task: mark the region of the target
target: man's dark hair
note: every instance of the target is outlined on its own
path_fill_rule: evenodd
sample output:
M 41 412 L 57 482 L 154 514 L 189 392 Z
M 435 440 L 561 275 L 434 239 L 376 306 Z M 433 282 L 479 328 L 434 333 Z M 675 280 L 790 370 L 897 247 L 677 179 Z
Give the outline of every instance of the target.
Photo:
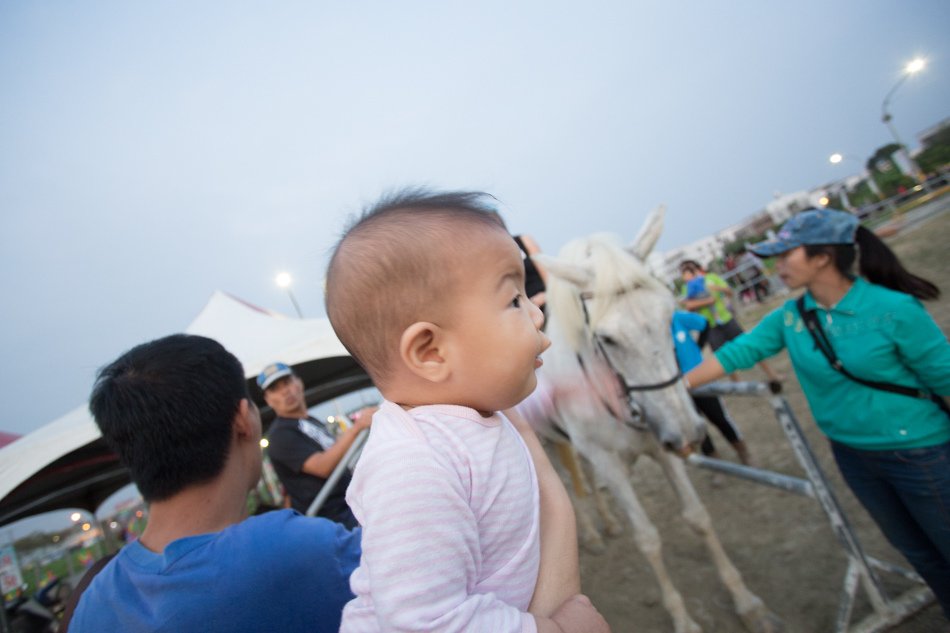
M 201 336 L 177 334 L 136 346 L 99 371 L 89 404 L 90 410 L 106 442 L 130 471 L 131 477 L 147 502 L 165 500 L 191 485 L 211 480 L 223 470 L 230 446 L 233 420 L 242 399 L 249 399 L 242 364 L 218 342 Z

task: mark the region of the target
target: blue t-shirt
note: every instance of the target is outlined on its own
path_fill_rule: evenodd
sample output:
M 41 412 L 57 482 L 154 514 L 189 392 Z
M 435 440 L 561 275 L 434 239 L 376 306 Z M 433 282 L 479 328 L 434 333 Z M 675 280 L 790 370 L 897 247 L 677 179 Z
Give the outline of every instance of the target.
M 181 633 L 256 633 L 263 631 L 337 633 L 344 604 L 354 597 L 349 589 L 349 576 L 359 563 L 361 530 L 350 531 L 327 519 L 305 517 L 289 509 L 252 517 L 219 532 L 183 538 L 170 543 L 160 555 L 135 542 L 126 546 L 93 580 L 79 602 L 69 629 L 71 633 L 98 633 L 104 631 Z
M 678 310 L 674 312 L 671 325 L 676 358 L 682 372 L 687 372 L 701 363 L 703 359 L 701 350 L 693 338 L 691 332 L 695 331 L 700 332 L 706 329 L 708 323 L 704 317 L 696 313 Z
M 704 276 L 697 276 L 686 283 L 686 299 L 692 299 L 705 298 L 710 296 L 706 289 L 705 278 Z

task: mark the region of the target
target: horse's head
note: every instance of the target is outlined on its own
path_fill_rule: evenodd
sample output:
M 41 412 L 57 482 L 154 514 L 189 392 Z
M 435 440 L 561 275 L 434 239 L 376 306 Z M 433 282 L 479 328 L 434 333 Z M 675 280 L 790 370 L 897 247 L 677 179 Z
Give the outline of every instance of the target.
M 632 396 L 640 406 L 645 419 L 663 445 L 677 450 L 701 437 L 703 426 L 682 383 L 674 353 L 671 325 L 675 302 L 669 290 L 651 274 L 643 262 L 659 235 L 663 211 L 662 207 L 653 213 L 633 244 L 624 249 L 611 235 L 599 234 L 569 242 L 555 258 L 545 256 L 537 258 L 549 273 L 547 301 L 552 339 L 559 345 L 566 345 L 582 358 L 605 360 L 623 379 Z

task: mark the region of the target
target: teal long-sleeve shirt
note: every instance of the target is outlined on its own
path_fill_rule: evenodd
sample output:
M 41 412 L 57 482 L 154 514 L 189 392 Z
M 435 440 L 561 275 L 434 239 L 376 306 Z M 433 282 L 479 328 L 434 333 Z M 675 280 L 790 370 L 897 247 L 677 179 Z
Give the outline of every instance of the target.
M 932 401 L 891 393 L 861 385 L 835 371 L 821 352 L 799 316 L 794 300 L 790 300 L 762 320 L 754 329 L 723 346 L 715 354 L 727 373 L 751 367 L 757 362 L 787 348 L 795 371 L 819 427 L 830 439 L 855 448 L 867 450 L 907 449 L 938 445 L 950 440 L 950 418 Z M 849 372 L 864 379 L 926 389 L 943 396 L 950 395 L 950 343 L 917 299 L 858 278 L 838 304 L 829 310 L 818 307 L 818 318 L 840 361 Z M 805 293 L 805 308 L 813 309 L 818 306 L 811 294 Z

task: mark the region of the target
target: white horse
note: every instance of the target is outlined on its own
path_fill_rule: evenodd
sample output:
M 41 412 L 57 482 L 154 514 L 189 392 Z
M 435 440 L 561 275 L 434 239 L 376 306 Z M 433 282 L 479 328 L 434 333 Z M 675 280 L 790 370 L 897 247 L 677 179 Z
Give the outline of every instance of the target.
M 663 206 L 651 214 L 632 245 L 623 249 L 611 236 L 596 235 L 567 243 L 557 258 L 540 255 L 535 256 L 548 272 L 547 302 L 549 317 L 547 332 L 554 343 L 544 357 L 544 373 L 557 385 L 575 385 L 587 382 L 590 388 L 560 402 L 555 415 L 559 426 L 566 430 L 576 448 L 590 463 L 633 523 L 635 542 L 652 568 L 661 588 L 662 601 L 672 618 L 676 633 L 700 633 L 700 628 L 687 612 L 682 597 L 671 581 L 662 559 L 660 535 L 646 514 L 631 484 L 627 466 L 646 453 L 659 463 L 681 500 L 683 518 L 704 540 L 721 579 L 733 597 L 735 610 L 748 629 L 757 633 L 780 630 L 781 623 L 747 587 L 719 541 L 708 514 L 686 474 L 683 460 L 676 454 L 702 438 L 704 425 L 693 407 L 675 360 L 670 325 L 675 303 L 671 292 L 650 274 L 643 262 L 662 232 Z M 608 404 L 616 387 L 591 368 L 608 365 L 626 397 L 633 396 L 629 415 L 613 415 Z

